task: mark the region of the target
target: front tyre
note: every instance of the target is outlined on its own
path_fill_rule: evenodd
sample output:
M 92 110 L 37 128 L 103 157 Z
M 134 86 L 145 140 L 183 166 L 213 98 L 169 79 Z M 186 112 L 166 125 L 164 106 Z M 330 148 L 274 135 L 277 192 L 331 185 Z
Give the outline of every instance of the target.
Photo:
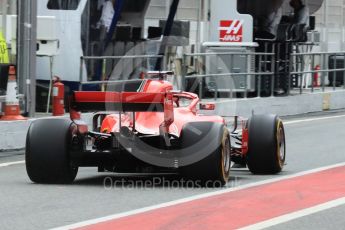
M 71 121 L 60 119 L 41 119 L 33 122 L 30 127 L 26 139 L 26 149 L 25 154 L 27 174 L 31 180 L 36 183 L 47 184 L 67 184 L 73 182 L 78 172 L 78 167 L 74 166 L 73 165 L 70 159 L 69 149 L 72 138 L 72 130 L 74 127 Z
M 249 121 L 249 125 L 248 129 L 249 133 L 249 141 L 247 159 L 247 164 L 250 171 L 254 174 L 276 174 L 282 171 L 283 167 L 285 163 L 286 154 L 286 150 L 285 133 L 284 126 L 281 120 L 275 115 L 254 115 Z

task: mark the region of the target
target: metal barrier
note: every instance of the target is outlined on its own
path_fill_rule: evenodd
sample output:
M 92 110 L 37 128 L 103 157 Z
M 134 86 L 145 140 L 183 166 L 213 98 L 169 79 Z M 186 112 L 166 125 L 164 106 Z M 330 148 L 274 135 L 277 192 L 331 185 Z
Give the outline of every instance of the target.
M 155 60 L 159 58 L 165 58 L 161 55 L 136 55 L 134 56 L 100 56 L 96 57 L 92 56 L 82 56 L 80 59 L 80 83 L 79 90 L 82 90 L 83 85 L 94 85 L 109 84 L 127 82 L 133 82 L 138 80 L 140 78 L 132 80 L 128 79 L 110 80 L 106 80 L 112 73 L 115 67 L 120 63 L 123 72 L 124 68 L 127 64 L 122 61 L 128 60 L 137 62 L 131 66 L 128 72 L 130 76 L 138 69 L 142 68 L 143 69 L 150 69 L 152 63 L 147 63 L 151 60 Z M 102 68 L 102 80 L 98 81 L 89 81 L 88 78 L 84 81 L 84 66 L 86 65 L 86 61 L 91 61 L 89 60 L 98 61 L 102 61 L 101 70 Z M 110 73 L 107 73 L 106 65 L 110 63 Z
M 250 97 L 275 96 L 276 90 L 280 87 L 277 83 L 282 76 L 287 78 L 287 92 L 283 96 L 287 96 L 296 93 L 302 94 L 306 92 L 314 92 L 316 88 L 320 88 L 324 92 L 327 88 L 327 76 L 330 82 L 329 86 L 335 91 L 340 84 L 345 90 L 345 52 L 304 52 L 298 53 L 299 49 L 293 46 L 286 48 L 293 52 L 287 54 L 285 59 L 280 57 L 280 49 L 278 45 L 269 52 L 260 53 L 254 52 L 241 52 L 199 53 L 188 53 L 183 55 L 182 64 L 182 86 L 179 90 L 184 90 L 196 92 L 202 100 L 206 90 L 210 91 L 215 99 L 218 100 L 218 94 L 222 92 L 217 84 L 213 84 L 206 85 L 208 79 L 212 79 L 216 80 L 229 78 L 229 82 L 240 79 L 243 84 L 240 88 L 230 88 L 225 92 L 232 98 L 235 93 L 240 93 L 245 98 Z M 143 64 L 150 66 L 149 61 L 159 58 L 166 58 L 161 55 L 138 55 L 136 56 L 113 56 L 91 57 L 81 57 L 80 66 L 80 90 L 83 85 L 108 84 L 112 84 L 128 82 L 135 82 L 138 78 L 132 80 L 128 78 L 124 79 L 106 80 L 107 74 L 106 69 L 107 61 L 114 61 L 118 64 L 122 60 L 136 60 L 141 63 L 140 66 L 133 65 L 133 72 L 141 68 L 146 69 Z M 95 60 L 102 61 L 102 73 L 103 79 L 99 81 L 88 81 L 83 79 L 85 62 L 89 60 Z M 237 66 L 232 66 L 232 60 L 244 60 L 245 64 L 241 68 Z M 315 86 L 314 74 L 320 74 L 321 81 L 320 86 Z M 219 66 L 225 66 L 229 67 L 227 71 L 218 72 Z M 193 87 L 188 86 L 189 81 L 194 81 Z M 224 59 L 231 63 L 219 63 Z M 315 69 L 317 65 L 321 68 Z M 333 62 L 328 61 L 334 58 Z M 111 70 L 116 66 L 112 65 Z M 216 63 L 212 63 L 211 58 Z M 212 68 L 217 70 L 212 72 Z M 300 91 L 292 91 L 296 89 Z
M 321 74 L 321 83 L 320 87 L 324 93 L 326 90 L 326 82 L 327 76 L 329 79 L 329 85 L 334 92 L 336 90 L 337 86 L 342 85 L 342 88 L 345 89 L 345 51 L 342 52 L 331 52 L 297 53 L 291 54 L 292 60 L 293 60 L 290 64 L 290 75 L 289 79 L 291 79 L 295 76 L 297 77 L 299 84 L 299 93 L 302 94 L 304 88 L 308 88 L 309 83 L 306 81 L 304 86 L 304 81 L 308 76 L 305 75 L 309 75 L 311 78 L 311 83 L 310 85 L 312 93 L 316 89 L 313 78 L 315 74 Z M 337 76 L 339 72 L 342 76 L 341 82 L 337 82 Z M 338 56 L 342 62 L 342 68 L 338 66 Z M 332 63 L 329 62 L 331 57 L 335 57 L 335 61 Z M 289 96 L 291 93 L 291 84 L 289 84 Z M 318 69 L 314 69 L 318 65 L 321 67 Z M 331 80 L 331 76 L 333 76 L 333 81 Z
M 185 54 L 183 60 L 183 75 L 184 83 L 190 79 L 196 79 L 197 85 L 197 92 L 202 99 L 205 81 L 203 79 L 214 77 L 228 77 L 231 79 L 237 76 L 241 76 L 247 79 L 251 76 L 256 76 L 256 84 L 257 96 L 261 98 L 263 89 L 262 84 L 262 78 L 265 76 L 270 76 L 270 91 L 269 96 L 274 96 L 276 91 L 278 91 L 280 86 L 275 83 L 283 77 L 287 79 L 285 93 L 279 96 L 288 96 L 292 94 L 294 89 L 298 89 L 299 94 L 305 93 L 305 89 L 309 92 L 314 92 L 316 88 L 320 88 L 324 93 L 329 85 L 333 91 L 340 87 L 345 90 L 345 51 L 341 52 L 299 52 L 301 46 L 304 46 L 311 50 L 312 46 L 296 44 L 292 44 L 284 49 L 292 51 L 289 55 L 287 51 L 287 58 L 280 57 L 281 48 L 277 46 L 271 49 L 272 53 L 265 52 L 261 53 L 210 53 Z M 205 58 L 209 56 L 223 56 L 228 55 L 232 59 L 236 59 L 240 55 L 250 57 L 254 57 L 255 61 L 255 69 L 245 72 L 236 73 L 229 71 L 229 73 L 207 73 L 207 68 L 200 68 L 200 61 L 204 67 L 206 62 Z M 194 69 L 195 73 L 189 74 L 188 58 L 193 58 L 194 62 Z M 320 86 L 315 86 L 315 74 L 320 74 L 321 81 Z M 245 84 L 243 95 L 246 98 L 250 92 Z M 214 98 L 218 99 L 218 93 L 216 87 Z M 188 89 L 185 84 L 183 89 Z M 230 96 L 233 92 L 229 89 Z M 316 65 L 320 68 L 315 69 Z M 327 84 L 327 76 L 329 83 Z

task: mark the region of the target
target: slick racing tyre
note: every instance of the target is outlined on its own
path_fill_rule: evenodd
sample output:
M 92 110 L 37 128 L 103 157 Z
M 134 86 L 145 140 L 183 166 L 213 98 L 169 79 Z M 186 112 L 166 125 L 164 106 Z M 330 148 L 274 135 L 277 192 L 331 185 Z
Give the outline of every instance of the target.
M 73 166 L 70 160 L 69 149 L 72 137 L 71 130 L 73 126 L 71 121 L 59 119 L 41 119 L 33 122 L 29 129 L 26 140 L 26 150 L 25 154 L 27 174 L 31 180 L 36 183 L 49 184 L 67 184 L 73 182 L 78 172 L 78 167 Z
M 249 139 L 247 159 L 247 164 L 250 171 L 254 174 L 275 174 L 281 172 L 285 163 L 286 153 L 285 134 L 284 127 L 282 122 L 277 116 L 273 115 L 255 115 L 249 120 L 248 127 L 249 135 Z

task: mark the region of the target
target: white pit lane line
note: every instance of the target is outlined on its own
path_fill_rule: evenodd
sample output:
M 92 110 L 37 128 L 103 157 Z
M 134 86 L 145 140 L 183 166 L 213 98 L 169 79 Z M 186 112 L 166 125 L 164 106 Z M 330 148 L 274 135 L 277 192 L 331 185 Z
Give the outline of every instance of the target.
M 281 176 L 277 178 L 270 179 L 252 183 L 240 186 L 202 194 L 160 204 L 138 209 L 130 211 L 98 218 L 85 221 L 74 224 L 51 229 L 52 230 L 66 230 L 80 228 L 108 221 L 110 221 L 147 212 L 150 211 L 185 203 L 201 199 L 215 196 L 246 189 L 259 186 L 273 183 L 281 181 L 295 178 L 336 168 L 345 166 L 345 162 L 341 163 L 323 167 L 285 176 Z M 304 216 L 308 215 L 338 206 L 345 202 L 345 198 L 340 202 L 337 200 L 321 205 L 316 206 L 312 208 L 307 209 L 286 215 L 285 216 L 292 215 L 287 218 L 283 216 L 273 219 L 274 222 L 269 222 L 269 220 L 265 223 L 260 223 L 264 226 L 274 226 L 276 222 L 278 224 L 282 223 Z M 312 209 L 316 207 L 316 212 L 312 212 L 308 209 Z M 262 229 L 259 225 L 257 229 Z
M 16 165 L 23 164 L 25 164 L 25 161 L 17 161 L 15 162 L 1 163 L 0 164 L 0 168 L 5 167 Z
M 345 205 L 345 197 L 343 198 L 337 199 L 332 201 L 315 206 L 305 209 L 294 212 L 284 215 L 271 219 L 252 225 L 242 228 L 238 229 L 241 230 L 260 230 L 265 229 L 297 219 L 307 216 L 330 209 Z
M 336 116 L 322 117 L 306 119 L 296 120 L 286 121 L 285 123 L 283 120 L 284 125 L 286 125 L 302 123 L 318 121 L 320 121 L 334 119 L 345 118 L 345 115 L 340 115 Z

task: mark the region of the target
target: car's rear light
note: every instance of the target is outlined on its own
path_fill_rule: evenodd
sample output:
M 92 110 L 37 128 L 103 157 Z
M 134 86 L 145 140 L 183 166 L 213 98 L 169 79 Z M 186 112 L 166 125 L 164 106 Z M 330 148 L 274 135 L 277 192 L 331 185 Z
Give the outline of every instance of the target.
M 206 103 L 208 104 L 200 104 L 200 110 L 215 110 L 216 107 L 215 104 L 211 103 Z

